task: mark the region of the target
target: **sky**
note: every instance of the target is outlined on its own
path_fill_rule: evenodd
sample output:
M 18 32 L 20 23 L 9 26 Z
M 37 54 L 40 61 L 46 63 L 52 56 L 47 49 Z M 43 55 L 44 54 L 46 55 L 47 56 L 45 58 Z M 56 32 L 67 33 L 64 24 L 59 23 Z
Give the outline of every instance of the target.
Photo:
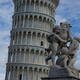
M 0 80 L 5 80 L 5 73 L 6 69 L 5 71 L 7 59 L 8 53 L 8 48 L 10 41 L 10 32 L 12 25 L 12 16 L 14 11 L 13 10 L 13 5 L 12 0 L 0 0 Z M 80 21 L 79 23 L 80 19 L 80 0 L 60 0 L 60 3 L 56 11 L 56 17 L 55 15 L 56 19 L 56 23 L 58 24 L 63 21 L 68 21 L 72 26 L 72 32 L 73 36 L 75 36 L 80 37 Z M 76 57 L 75 67 L 78 69 L 80 69 L 80 50 L 78 50 Z

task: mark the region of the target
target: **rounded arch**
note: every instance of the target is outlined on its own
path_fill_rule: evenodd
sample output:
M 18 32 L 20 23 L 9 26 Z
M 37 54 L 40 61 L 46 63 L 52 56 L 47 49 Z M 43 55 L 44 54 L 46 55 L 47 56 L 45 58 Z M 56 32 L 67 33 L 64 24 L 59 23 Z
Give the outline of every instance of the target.
M 23 35 L 22 34 L 21 30 L 20 32 L 19 30 L 19 36 Z
M 48 52 L 45 51 L 44 54 L 46 56 L 48 56 Z
M 44 2 L 44 6 L 47 6 L 48 5 L 47 2 Z
M 38 6 L 39 4 L 39 0 L 36 0 L 35 2 Z
M 34 71 L 38 71 L 38 68 L 36 67 L 35 66 Z
M 14 70 L 14 68 L 15 67 L 11 66 L 11 70 Z
M 25 67 L 24 66 L 24 70 L 27 70 L 29 68 Z
M 23 36 L 25 36 L 27 32 L 25 30 L 23 33 Z
M 19 67 L 15 66 L 15 70 L 19 69 L 17 68 Z
M 51 19 L 47 18 L 47 22 L 50 22 L 50 20 Z
M 32 6 L 35 2 L 34 0 L 31 0 L 31 1 Z
M 32 36 L 36 36 L 36 32 L 34 32 L 33 31 Z
M 37 37 L 41 37 L 41 33 L 39 31 L 37 34 Z
M 50 8 L 50 3 L 48 3 L 48 7 Z
M 33 15 L 31 15 L 30 14 L 29 19 L 33 19 Z
M 25 19 L 28 19 L 28 15 L 25 15 Z
M 46 17 L 45 18 L 44 16 L 43 21 L 46 22 Z
M 27 4 L 29 5 L 30 4 L 30 0 L 27 0 Z
M 24 53 L 25 49 L 23 47 L 21 50 L 21 53 Z
M 41 49 L 40 54 L 43 55 L 44 51 L 42 50 Z
M 17 52 L 16 51 L 16 49 L 13 49 L 13 53 Z
M 45 33 L 42 33 L 42 38 L 45 38 Z
M 23 69 L 22 66 L 19 66 L 19 69 L 22 70 Z
M 39 16 L 39 20 L 42 21 L 42 16 Z
M 35 50 L 33 49 L 31 49 L 31 53 L 34 53 Z
M 23 15 L 21 15 L 21 21 L 23 21 Z
M 46 39 L 47 39 L 49 34 L 46 34 Z
M 17 53 L 20 53 L 20 48 L 18 48 L 17 51 Z
M 31 32 L 29 30 L 28 35 L 29 36 L 31 36 Z
M 39 68 L 39 72 L 42 72 L 42 68 Z
M 26 53 L 29 53 L 30 50 L 28 49 L 26 49 Z
M 22 4 L 25 4 L 25 1 L 27 0 L 22 0 Z
M 43 69 L 44 74 L 46 71 L 46 69 Z
M 29 67 L 29 71 L 32 71 L 34 69 L 31 67 Z
M 37 55 L 38 54 L 41 52 L 38 50 L 35 51 Z
M 40 3 L 41 6 L 44 5 L 43 1 L 41 0 Z
M 36 14 L 34 17 L 34 20 L 38 20 L 38 16 Z

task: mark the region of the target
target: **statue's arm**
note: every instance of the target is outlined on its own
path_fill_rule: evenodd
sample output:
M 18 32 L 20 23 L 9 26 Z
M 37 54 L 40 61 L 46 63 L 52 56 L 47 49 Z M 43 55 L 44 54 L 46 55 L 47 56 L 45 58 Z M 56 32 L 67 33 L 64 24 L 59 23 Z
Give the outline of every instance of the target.
M 54 33 L 52 34 L 62 42 L 66 43 L 67 41 L 68 40 L 63 40 L 60 36 Z
M 72 31 L 68 30 L 68 41 L 72 41 L 73 39 L 72 34 L 71 36 L 71 32 Z

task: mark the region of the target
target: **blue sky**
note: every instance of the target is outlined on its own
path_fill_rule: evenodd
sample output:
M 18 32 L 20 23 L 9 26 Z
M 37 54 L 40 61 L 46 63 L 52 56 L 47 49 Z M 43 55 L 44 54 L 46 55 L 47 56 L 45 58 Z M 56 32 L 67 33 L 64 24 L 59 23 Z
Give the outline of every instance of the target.
M 8 48 L 10 40 L 10 33 L 12 22 L 13 9 L 13 5 L 12 0 L 0 0 L 0 80 L 4 80 L 5 76 L 5 65 L 7 61 L 8 52 Z M 56 17 L 57 23 L 61 22 L 62 21 L 68 21 L 72 24 L 73 28 L 72 26 L 72 32 L 74 36 L 76 36 L 80 37 L 80 0 L 61 0 L 59 6 L 56 11 Z M 75 65 L 79 70 L 80 66 L 80 54 L 79 56 L 80 50 L 78 50 L 76 61 Z

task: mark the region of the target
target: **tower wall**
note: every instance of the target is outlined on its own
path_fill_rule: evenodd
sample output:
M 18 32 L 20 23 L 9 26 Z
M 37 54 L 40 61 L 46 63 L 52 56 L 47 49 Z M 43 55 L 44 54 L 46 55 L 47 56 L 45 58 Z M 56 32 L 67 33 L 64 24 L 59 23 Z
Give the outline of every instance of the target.
M 48 54 L 45 52 L 45 48 L 48 46 L 48 42 L 46 40 L 47 35 L 50 34 L 55 23 L 54 14 L 55 16 L 55 10 L 58 4 L 58 0 L 57 1 L 56 3 L 56 0 L 14 0 L 14 14 L 12 18 L 13 18 L 13 23 L 11 33 L 11 39 L 9 49 L 8 57 L 8 61 L 6 69 L 6 79 L 4 80 L 40 80 L 41 77 L 46 77 L 48 73 L 49 68 L 48 65 L 45 64 L 45 59 Z

